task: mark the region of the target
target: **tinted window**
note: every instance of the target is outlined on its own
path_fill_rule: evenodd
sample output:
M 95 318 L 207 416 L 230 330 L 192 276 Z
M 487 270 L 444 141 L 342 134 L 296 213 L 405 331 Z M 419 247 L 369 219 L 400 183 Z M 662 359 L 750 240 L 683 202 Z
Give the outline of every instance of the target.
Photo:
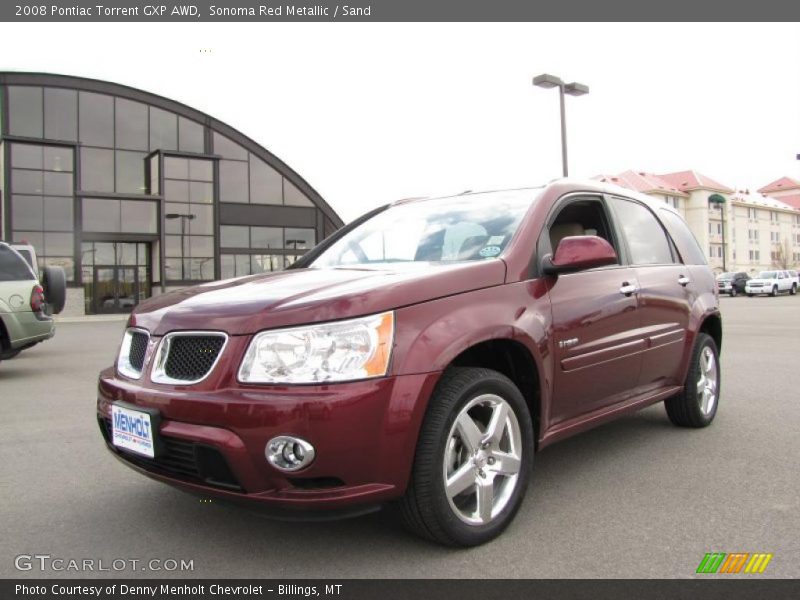
M 130 200 L 121 202 L 121 231 L 133 233 L 149 233 L 153 234 L 157 233 L 157 205 L 155 202 Z
M 41 138 L 43 134 L 43 112 L 42 89 L 37 87 L 21 87 L 13 86 L 8 88 L 9 132 L 14 135 Z
M 283 203 L 282 176 L 270 166 L 263 161 L 250 154 L 250 201 L 254 203 L 279 205 Z
M 313 206 L 313 203 L 295 186 L 287 180 L 284 180 L 284 202 L 286 205 L 297 206 Z
M 147 105 L 125 99 L 117 98 L 116 103 L 115 121 L 116 133 L 116 147 L 134 150 L 148 150 L 148 136 Z
M 263 248 L 283 248 L 283 232 L 281 228 L 263 227 L 251 227 L 251 247 L 260 249 Z
M 226 137 L 218 133 L 214 132 L 213 135 L 213 152 L 226 158 L 246 161 L 248 158 L 248 154 L 246 150 Z
M 44 137 L 55 140 L 77 141 L 77 110 L 78 103 L 76 91 L 56 88 L 45 88 L 44 93 Z
M 79 108 L 80 142 L 84 144 L 110 147 L 113 146 L 114 131 L 113 112 L 113 97 L 85 92 L 80 92 L 79 97 Z
M 250 246 L 249 237 L 249 228 L 245 226 L 220 226 L 220 245 L 224 247 L 241 248 L 246 248 Z
M 177 115 L 154 107 L 150 107 L 150 149 L 177 150 Z
M 661 210 L 660 215 L 661 219 L 675 244 L 685 264 L 697 264 L 702 265 L 706 264 L 706 259 L 696 239 L 686 224 L 680 216 L 673 212 L 668 210 Z M 740 273 L 741 277 L 746 277 L 745 273 Z
M 219 164 L 220 182 L 220 201 L 229 202 L 248 203 L 248 186 L 247 182 L 248 176 L 247 168 L 248 166 L 246 162 L 242 162 L 225 160 L 221 160 Z
M 81 189 L 89 191 L 114 192 L 114 152 L 111 150 L 92 148 L 81 148 Z
M 285 228 L 285 248 L 295 250 L 307 250 L 311 248 L 315 245 L 315 231 L 312 229 L 302 228 Z
M 631 262 L 638 265 L 651 264 L 668 264 L 673 262 L 670 244 L 662 227 L 650 210 L 643 205 L 632 201 L 612 198 L 611 202 L 616 213 L 618 222 L 626 238 L 631 257 Z
M 202 153 L 204 150 L 204 133 L 203 126 L 195 122 L 183 117 L 179 117 L 179 148 L 181 151 Z
M 11 249 L 5 245 L 0 245 L 0 281 L 34 280 L 34 276 L 25 261 Z
M 116 151 L 116 191 L 122 193 L 129 193 L 144 194 L 145 190 L 145 184 L 144 165 L 145 153 L 126 151 Z

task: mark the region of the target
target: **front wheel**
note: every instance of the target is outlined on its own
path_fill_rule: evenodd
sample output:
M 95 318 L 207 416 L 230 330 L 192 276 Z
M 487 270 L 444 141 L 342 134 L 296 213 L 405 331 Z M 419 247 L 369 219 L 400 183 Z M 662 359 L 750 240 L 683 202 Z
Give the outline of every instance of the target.
M 708 426 L 713 420 L 717 411 L 720 392 L 721 373 L 718 350 L 713 338 L 704 333 L 698 333 L 694 345 L 690 364 L 683 390 L 677 395 L 664 401 L 667 414 L 672 423 L 678 426 L 698 428 Z
M 797 292 L 797 284 L 793 284 L 790 291 L 790 295 L 795 295 Z
M 778 295 L 778 288 L 777 286 L 773 286 L 770 296 L 775 297 Z
M 732 297 L 736 297 L 737 293 L 737 289 L 734 287 L 731 288 L 730 296 Z
M 520 506 L 527 487 L 534 454 L 534 436 L 531 418 L 522 394 L 510 379 L 495 371 L 482 368 L 451 368 L 444 374 L 431 399 L 420 433 L 409 488 L 400 502 L 400 511 L 407 528 L 418 535 L 442 544 L 452 546 L 476 546 L 497 537 L 511 522 Z

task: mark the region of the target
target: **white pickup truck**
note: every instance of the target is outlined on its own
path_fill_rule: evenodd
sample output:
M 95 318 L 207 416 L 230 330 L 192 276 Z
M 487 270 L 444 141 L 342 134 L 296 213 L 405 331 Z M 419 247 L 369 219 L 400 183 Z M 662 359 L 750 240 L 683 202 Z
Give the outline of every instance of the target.
M 796 294 L 798 287 L 798 281 L 797 277 L 793 277 L 788 271 L 780 270 L 760 272 L 758 276 L 747 281 L 745 288 L 746 294 L 750 297 L 759 294 L 767 294 L 772 296 L 776 296 L 782 292 L 788 292 L 792 295 Z

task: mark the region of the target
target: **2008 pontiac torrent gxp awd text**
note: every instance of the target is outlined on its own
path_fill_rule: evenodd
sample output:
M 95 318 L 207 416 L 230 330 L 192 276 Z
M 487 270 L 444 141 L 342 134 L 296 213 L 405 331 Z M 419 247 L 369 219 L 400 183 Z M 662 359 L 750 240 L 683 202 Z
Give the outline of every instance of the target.
M 716 282 L 685 222 L 670 206 L 611 185 L 561 180 L 544 187 L 401 201 L 371 212 L 326 239 L 285 271 L 212 282 L 158 296 L 140 304 L 131 316 L 114 366 L 100 373 L 97 418 L 108 448 L 125 464 L 150 477 L 202 495 L 255 504 L 295 517 L 360 513 L 393 502 L 411 531 L 446 545 L 471 546 L 493 539 L 511 522 L 528 487 L 536 452 L 553 442 L 663 400 L 672 423 L 697 428 L 709 425 L 717 412 L 721 378 L 719 356 L 722 332 Z

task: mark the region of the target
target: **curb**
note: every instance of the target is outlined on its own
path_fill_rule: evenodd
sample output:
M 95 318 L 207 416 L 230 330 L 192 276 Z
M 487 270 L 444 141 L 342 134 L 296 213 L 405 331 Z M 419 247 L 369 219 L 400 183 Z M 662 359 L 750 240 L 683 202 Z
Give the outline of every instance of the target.
M 56 316 L 55 319 L 56 324 L 67 323 L 85 323 L 108 322 L 124 322 L 129 318 L 129 314 L 122 314 L 116 315 L 95 315 L 67 317 L 62 317 Z

